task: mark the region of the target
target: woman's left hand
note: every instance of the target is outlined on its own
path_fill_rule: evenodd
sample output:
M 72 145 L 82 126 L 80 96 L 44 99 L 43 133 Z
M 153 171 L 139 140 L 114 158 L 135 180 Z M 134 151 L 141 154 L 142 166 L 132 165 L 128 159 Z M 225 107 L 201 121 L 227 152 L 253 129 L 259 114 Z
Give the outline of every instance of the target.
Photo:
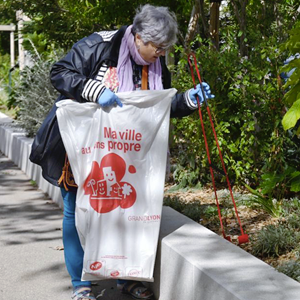
M 189 92 L 189 96 L 192 101 L 196 104 L 197 104 L 197 96 L 199 97 L 199 101 L 201 105 L 204 101 L 204 99 L 203 94 L 201 90 L 201 86 L 199 83 L 196 87 L 196 88 L 190 90 Z M 210 99 L 216 97 L 212 94 L 211 93 L 210 87 L 207 83 L 203 82 L 202 83 L 202 84 L 206 99 Z

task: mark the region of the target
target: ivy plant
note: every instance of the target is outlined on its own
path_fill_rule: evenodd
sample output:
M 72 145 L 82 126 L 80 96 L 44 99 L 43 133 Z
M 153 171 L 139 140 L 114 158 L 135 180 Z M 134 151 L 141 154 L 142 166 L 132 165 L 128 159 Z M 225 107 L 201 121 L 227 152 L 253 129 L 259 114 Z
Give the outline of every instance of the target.
M 300 54 L 300 21 L 298 21 L 295 26 L 290 32 L 290 36 L 288 40 L 282 45 L 281 50 L 294 58 L 282 68 L 282 71 L 288 73 L 290 75 L 283 87 L 287 91 L 283 99 L 288 108 L 286 113 L 283 118 L 282 123 L 285 130 L 287 130 L 295 127 L 300 118 Z M 300 128 L 298 125 L 296 129 L 298 136 L 300 133 Z

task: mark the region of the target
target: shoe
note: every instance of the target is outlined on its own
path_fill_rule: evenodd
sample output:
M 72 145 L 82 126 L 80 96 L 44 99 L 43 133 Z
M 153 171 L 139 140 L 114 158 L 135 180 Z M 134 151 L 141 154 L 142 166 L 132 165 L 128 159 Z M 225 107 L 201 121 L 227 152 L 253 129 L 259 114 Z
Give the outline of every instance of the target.
M 123 294 L 126 294 L 131 296 L 135 299 L 151 299 L 153 295 L 153 293 L 139 281 L 127 281 L 126 283 L 117 285 L 118 289 L 120 289 Z
M 96 300 L 95 296 L 94 295 L 91 290 L 91 287 L 87 287 L 81 286 L 79 287 L 78 287 L 73 290 L 73 295 L 72 293 L 71 299 L 76 300 Z

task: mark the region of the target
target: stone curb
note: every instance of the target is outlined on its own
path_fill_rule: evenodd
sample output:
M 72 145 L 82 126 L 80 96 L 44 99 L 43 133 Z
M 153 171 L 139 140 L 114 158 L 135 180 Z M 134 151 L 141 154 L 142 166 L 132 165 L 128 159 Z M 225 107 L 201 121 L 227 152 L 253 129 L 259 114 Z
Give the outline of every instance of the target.
M 33 140 L 32 138 L 28 138 L 24 132 L 17 127 L 13 125 L 13 120 L 4 114 L 0 112 L 0 150 L 11 160 L 27 175 L 33 180 L 35 181 L 38 186 L 43 192 L 48 194 L 52 200 L 56 203 L 61 207 L 63 206 L 63 202 L 61 196 L 59 188 L 52 185 L 45 180 L 42 176 L 41 172 L 41 168 L 37 165 L 30 162 L 28 158 L 29 157 Z

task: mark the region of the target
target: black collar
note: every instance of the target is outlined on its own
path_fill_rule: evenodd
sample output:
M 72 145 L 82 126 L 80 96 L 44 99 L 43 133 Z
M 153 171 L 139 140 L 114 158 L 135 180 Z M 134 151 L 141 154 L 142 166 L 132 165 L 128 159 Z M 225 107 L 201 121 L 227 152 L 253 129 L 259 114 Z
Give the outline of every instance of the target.
M 117 67 L 119 52 L 120 48 L 122 39 L 128 26 L 126 25 L 127 26 L 122 26 L 116 33 L 110 42 L 111 44 L 109 48 L 107 50 L 103 58 L 103 61 L 112 61 Z

